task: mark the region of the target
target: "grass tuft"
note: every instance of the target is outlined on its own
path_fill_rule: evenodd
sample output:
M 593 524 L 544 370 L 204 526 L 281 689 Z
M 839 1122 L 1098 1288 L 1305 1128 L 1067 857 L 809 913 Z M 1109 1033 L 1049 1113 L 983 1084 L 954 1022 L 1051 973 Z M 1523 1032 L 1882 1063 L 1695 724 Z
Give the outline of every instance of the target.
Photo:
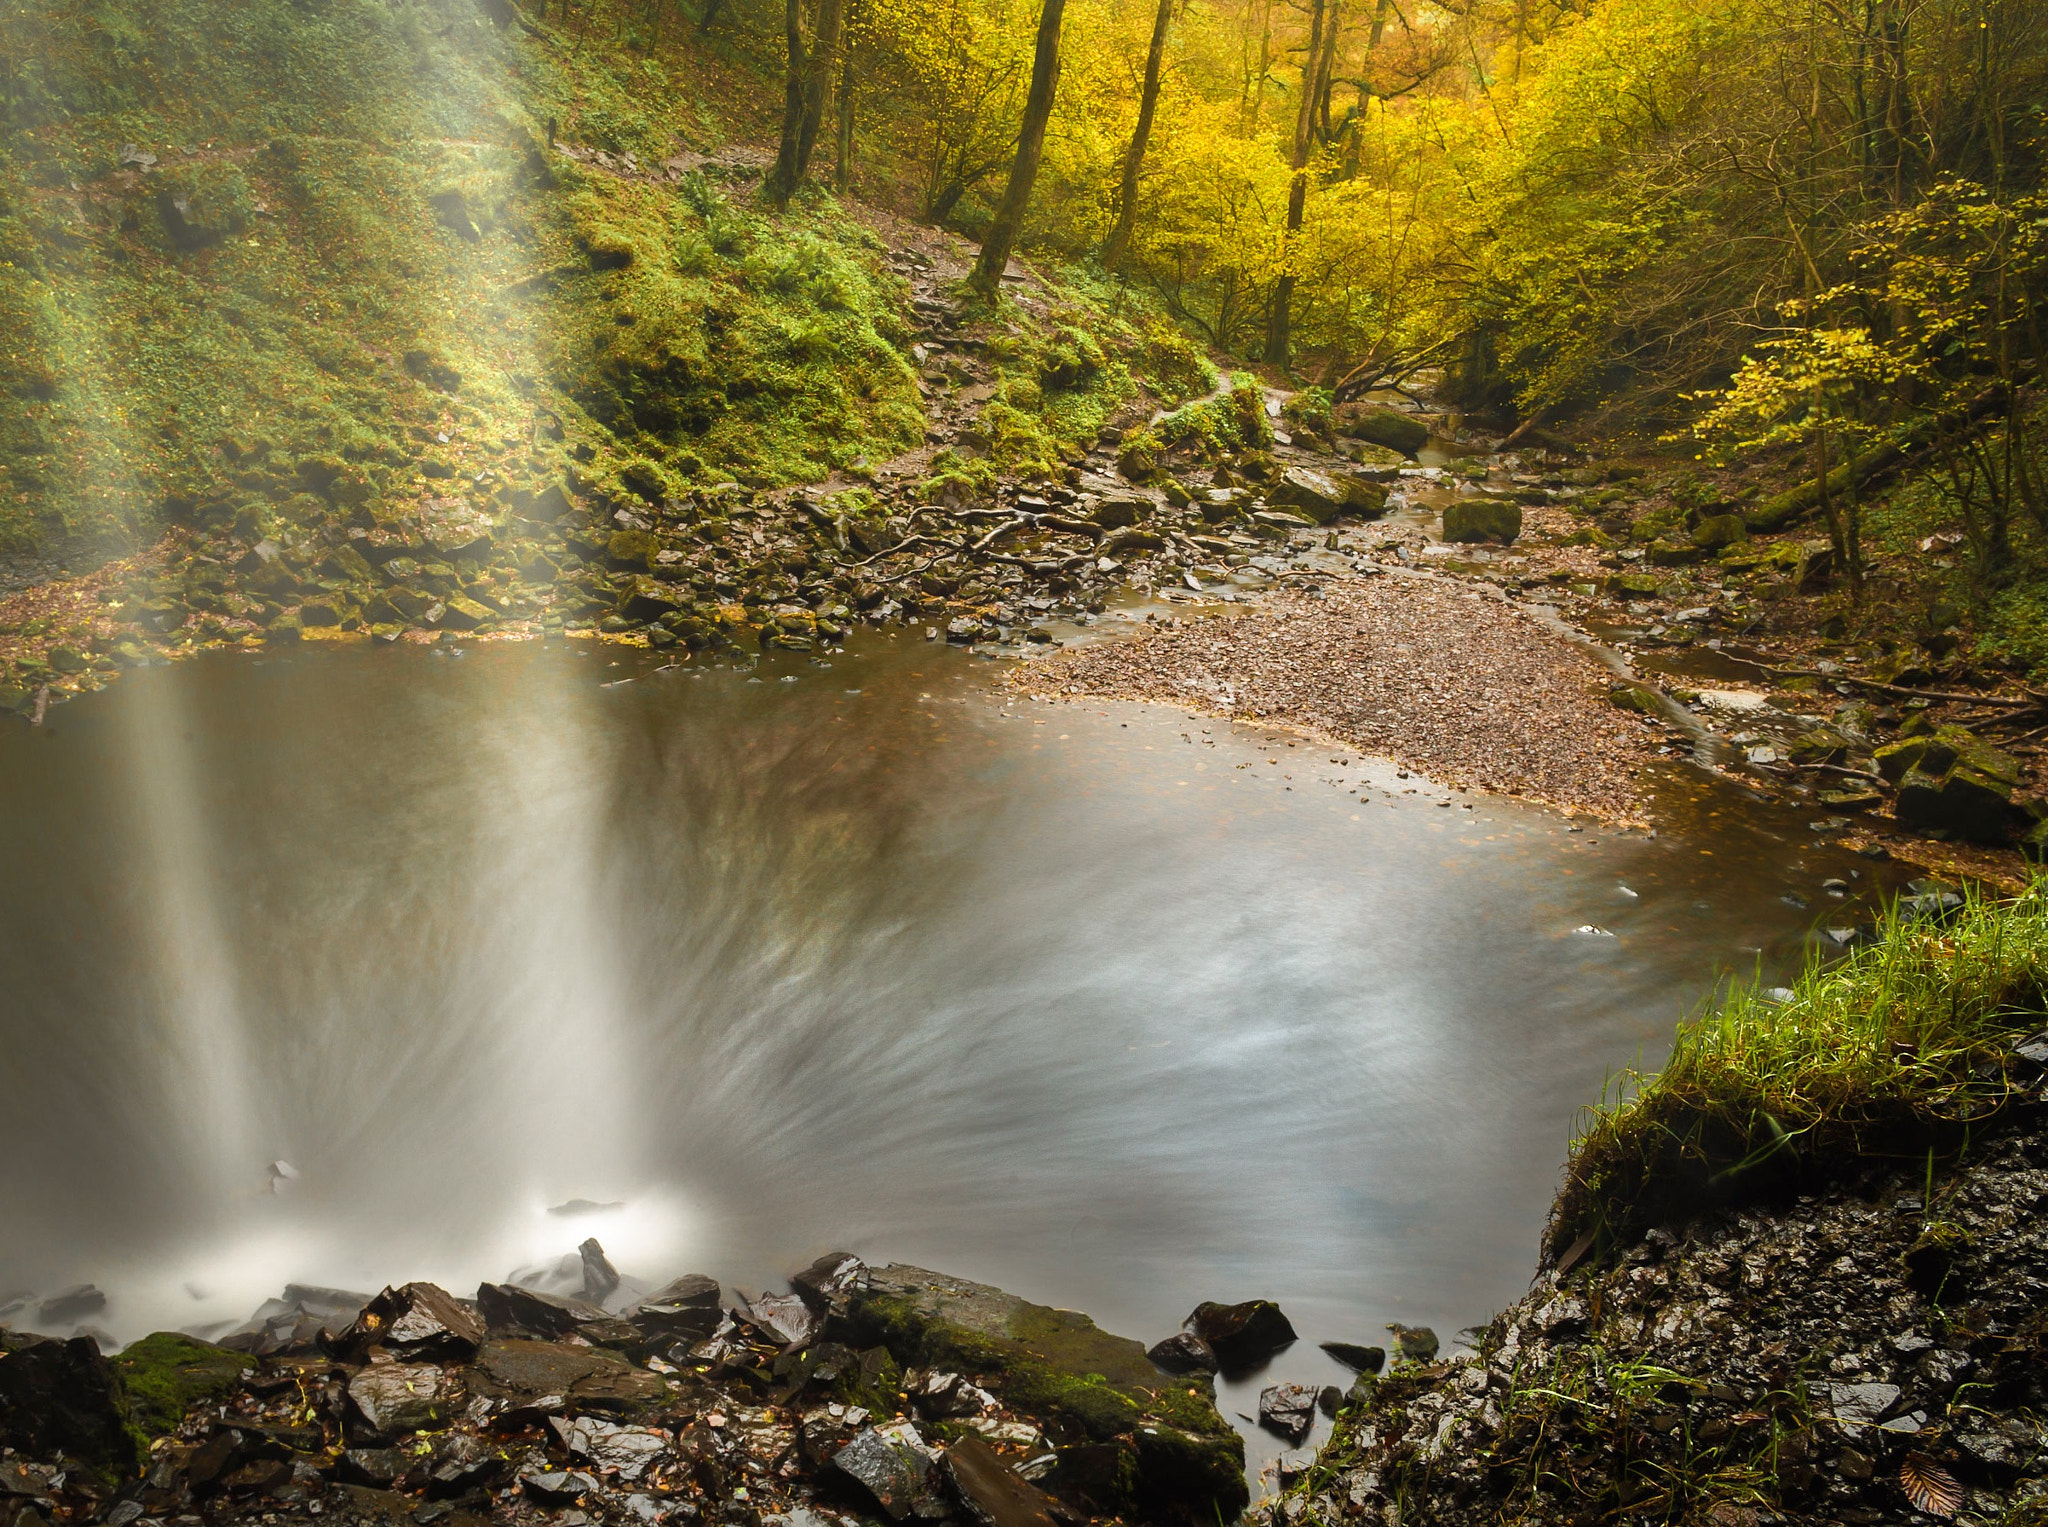
M 1681 1030 L 1660 1074 L 1624 1073 L 1585 1114 L 1547 1239 L 1553 1257 L 1583 1239 L 1613 1242 L 1712 1202 L 1833 1175 L 1868 1160 L 1905 1158 L 1953 1148 L 1992 1120 L 2038 1069 L 2015 1055 L 2014 1041 L 2042 1024 L 2048 977 L 2048 887 L 2039 884 L 2009 903 L 1966 889 L 1961 907 L 1940 923 L 1889 907 L 1872 941 L 1831 965 L 1814 960 L 1782 1004 L 1756 989 L 1738 989 Z

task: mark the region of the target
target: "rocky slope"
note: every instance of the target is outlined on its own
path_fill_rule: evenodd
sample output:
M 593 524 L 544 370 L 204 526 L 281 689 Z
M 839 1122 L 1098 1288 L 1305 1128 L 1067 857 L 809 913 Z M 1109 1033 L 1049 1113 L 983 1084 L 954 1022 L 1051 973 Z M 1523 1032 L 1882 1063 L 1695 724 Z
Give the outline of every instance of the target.
M 364 1297 L 295 1286 L 219 1347 L 168 1333 L 144 1339 L 109 1361 L 89 1335 L 64 1340 L 0 1333 L 0 1527 L 228 1522 L 477 1523 L 726 1523 L 961 1522 L 993 1527 L 1074 1527 L 1099 1517 L 1178 1524 L 1230 1519 L 1246 1504 L 1242 1441 L 1217 1412 L 1208 1378 L 1164 1376 L 1136 1343 L 1104 1333 L 1085 1317 L 910 1266 L 869 1269 L 853 1256 L 830 1254 L 795 1276 L 793 1292 L 723 1300 L 716 1281 L 693 1275 L 631 1300 L 594 1241 L 581 1258 L 581 1297 L 487 1283 L 467 1302 L 418 1282 Z
M 1791 1199 L 1718 1209 L 1650 1232 L 1609 1264 L 1573 1263 L 1571 1251 L 1537 1277 L 1530 1294 L 1479 1332 L 1476 1351 L 1444 1363 L 1398 1364 L 1382 1379 L 1360 1383 L 1320 1458 L 1295 1460 L 1293 1487 L 1269 1509 L 1272 1523 L 1685 1522 L 1744 1527 L 1767 1523 L 2036 1522 L 2048 1519 L 2048 1327 L 2041 1300 L 2048 1291 L 2048 1112 L 2038 1091 L 1959 1167 L 1912 1156 Z M 2037 1073 L 2048 1043 L 2023 1042 Z

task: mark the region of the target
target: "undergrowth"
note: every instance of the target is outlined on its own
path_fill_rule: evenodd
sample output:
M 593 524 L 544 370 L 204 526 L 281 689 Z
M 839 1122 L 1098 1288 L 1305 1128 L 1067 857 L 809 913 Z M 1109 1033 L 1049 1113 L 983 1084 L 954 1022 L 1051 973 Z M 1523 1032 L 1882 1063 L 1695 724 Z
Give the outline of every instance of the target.
M 2048 891 L 2038 885 L 2009 903 L 1966 889 L 1961 907 L 1940 923 L 1889 908 L 1870 942 L 1832 964 L 1812 963 L 1783 1002 L 1753 988 L 1737 989 L 1704 1015 L 1680 1028 L 1670 1059 L 1656 1076 L 1626 1072 L 1585 1115 L 1548 1236 L 1553 1256 L 1582 1239 L 1622 1238 L 1720 1197 L 1838 1171 L 1867 1159 L 1904 1159 L 1955 1144 L 1996 1115 L 2032 1070 L 2013 1053 L 2014 1040 L 2042 1024 L 2048 976 Z

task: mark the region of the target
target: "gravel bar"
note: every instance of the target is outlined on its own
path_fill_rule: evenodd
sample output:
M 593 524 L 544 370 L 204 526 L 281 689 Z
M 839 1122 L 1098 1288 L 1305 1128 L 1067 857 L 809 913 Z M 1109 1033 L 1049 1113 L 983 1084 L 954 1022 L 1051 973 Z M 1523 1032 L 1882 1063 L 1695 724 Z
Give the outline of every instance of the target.
M 1331 578 L 1316 592 L 1278 588 L 1247 610 L 1147 627 L 1133 640 L 1070 648 L 1018 670 L 1011 682 L 1043 698 L 1085 695 L 1175 703 L 1217 716 L 1303 728 L 1400 763 L 1447 785 L 1517 796 L 1611 819 L 1641 819 L 1641 767 L 1654 756 L 1658 735 L 1651 725 L 1610 705 L 1605 697 L 1613 676 L 1595 660 L 1504 601 L 1446 580 L 1397 575 Z

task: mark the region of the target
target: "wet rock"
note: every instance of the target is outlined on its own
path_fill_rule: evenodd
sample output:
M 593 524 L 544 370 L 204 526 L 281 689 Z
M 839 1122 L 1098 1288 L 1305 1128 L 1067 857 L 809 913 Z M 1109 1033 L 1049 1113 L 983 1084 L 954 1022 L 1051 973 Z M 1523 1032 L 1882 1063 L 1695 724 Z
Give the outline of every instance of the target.
M 585 1240 L 578 1248 L 583 1272 L 583 1298 L 601 1307 L 620 1287 L 620 1276 L 606 1256 L 600 1243 L 594 1237 Z
M 1313 1427 L 1317 1409 L 1318 1393 L 1317 1387 L 1291 1383 L 1267 1387 L 1260 1392 L 1258 1403 L 1258 1416 L 1261 1425 L 1285 1438 L 1292 1444 L 1299 1443 Z
M 1105 497 L 1094 506 L 1088 518 L 1107 529 L 1120 529 L 1134 526 L 1154 512 L 1155 506 L 1151 500 L 1140 496 L 1124 494 Z
M 473 1357 L 487 1334 L 483 1318 L 436 1285 L 416 1281 L 398 1288 L 386 1288 L 363 1308 L 342 1338 L 343 1349 L 359 1360 L 377 1346 L 403 1362 L 464 1362 Z
M 42 1301 L 35 1312 L 38 1323 L 47 1326 L 73 1325 L 104 1309 L 107 1302 L 105 1294 L 94 1285 L 86 1284 L 73 1287 Z
M 843 1316 L 847 1314 L 855 1297 L 866 1287 L 868 1266 L 858 1257 L 847 1252 L 830 1252 L 820 1257 L 792 1277 L 791 1281 L 798 1294 L 815 1308 L 831 1316 Z
M 629 1321 L 649 1338 L 702 1340 L 718 1325 L 721 1290 L 717 1281 L 701 1274 L 689 1274 L 677 1279 L 642 1301 L 629 1312 Z
M 1358 473 L 1348 473 L 1339 480 L 1345 496 L 1345 513 L 1366 519 L 1376 518 L 1386 513 L 1390 491 L 1385 483 Z
M 750 1302 L 743 1313 L 757 1326 L 785 1345 L 795 1347 L 809 1344 L 821 1336 L 825 1322 L 823 1313 L 797 1294 L 765 1294 Z
M 590 1417 L 555 1418 L 547 1423 L 557 1442 L 574 1459 L 626 1480 L 638 1480 L 667 1455 L 670 1448 L 669 1433 L 651 1428 L 622 1425 Z
M 1692 544 L 1701 550 L 1717 551 L 1746 541 L 1748 537 L 1747 524 L 1738 513 L 1703 516 L 1692 532 Z
M 907 1521 L 914 1517 L 933 1518 L 944 1514 L 944 1506 L 934 1490 L 933 1456 L 909 1424 L 896 1422 L 887 1428 L 867 1427 L 833 1457 L 830 1467 L 895 1522 Z
M 471 1387 L 479 1394 L 516 1406 L 534 1406 L 551 1397 L 582 1409 L 617 1415 L 628 1415 L 665 1399 L 669 1392 L 659 1376 L 635 1366 L 615 1352 L 603 1348 L 510 1338 L 491 1340 L 480 1352 L 469 1374 Z
M 1393 1338 L 1395 1356 L 1398 1360 L 1425 1363 L 1434 1360 L 1439 1350 L 1439 1342 L 1436 1333 L 1429 1327 L 1413 1327 L 1390 1322 L 1387 1328 Z
M 1340 1363 L 1358 1373 L 1378 1373 L 1385 1365 L 1386 1353 L 1382 1347 L 1339 1342 L 1319 1343 L 1321 1350 Z
M 1345 512 L 1347 508 L 1347 491 L 1327 474 L 1304 467 L 1290 467 L 1284 470 L 1268 494 L 1269 503 L 1278 508 L 1294 511 L 1315 524 L 1322 524 Z
M 520 1472 L 517 1482 L 522 1494 L 544 1505 L 571 1505 L 598 1491 L 600 1486 L 596 1476 L 581 1470 L 528 1470 Z
M 404 1452 L 390 1447 L 353 1447 L 344 1450 L 337 1461 L 337 1475 L 345 1481 L 381 1489 L 389 1487 L 409 1466 L 410 1460 Z
M 1645 685 L 1626 682 L 1617 682 L 1610 685 L 1608 693 L 1608 702 L 1619 709 L 1651 717 L 1661 716 L 1663 711 L 1656 691 Z
M 853 1327 L 916 1362 L 968 1371 L 1000 1398 L 1023 1409 L 1048 1433 L 1073 1440 L 1060 1451 L 1057 1492 L 1076 1499 L 1083 1490 L 1106 1511 L 1142 1515 L 1163 1511 L 1205 1520 L 1234 1518 L 1246 1502 L 1242 1440 L 1215 1409 L 1211 1385 L 1198 1375 L 1165 1385 L 1140 1344 L 1102 1331 L 1084 1315 L 1032 1304 L 1004 1291 L 911 1266 L 872 1268 L 868 1290 L 854 1303 Z
M 946 1476 L 967 1515 L 984 1527 L 1054 1527 L 1055 1513 L 1051 1500 L 1034 1485 L 1020 1476 L 983 1441 L 971 1434 L 954 1443 L 943 1459 Z
M 1360 413 L 1339 426 L 1346 436 L 1397 451 L 1413 460 L 1423 448 L 1429 439 L 1428 426 L 1419 418 L 1390 409 L 1378 408 Z
M 480 1284 L 476 1297 L 477 1308 L 492 1332 L 525 1332 L 544 1339 L 570 1335 L 586 1324 L 607 1319 L 604 1310 L 585 1301 L 556 1296 L 510 1284 Z
M 64 1341 L 38 1340 L 0 1356 L 0 1445 L 39 1459 L 72 1456 L 93 1469 L 125 1473 L 135 1466 L 136 1449 L 118 1376 L 93 1339 L 83 1336 Z
M 1456 501 L 1446 506 L 1443 512 L 1443 540 L 1455 543 L 1493 542 L 1510 544 L 1520 536 L 1523 516 L 1521 506 L 1502 500 L 1476 498 Z
M 1219 1366 L 1215 1353 L 1203 1339 L 1192 1332 L 1184 1330 L 1154 1345 L 1147 1354 L 1151 1361 L 1168 1373 L 1181 1374 L 1198 1372 L 1214 1373 Z
M 2020 779 L 2017 760 L 1963 728 L 1948 725 L 1927 736 L 1907 738 L 1876 750 L 1877 771 L 1899 787 L 1893 813 L 1903 825 L 1920 829 L 1937 829 L 1982 842 L 2002 842 L 2013 827 L 2012 794 Z
M 1227 1305 L 1207 1301 L 1197 1306 L 1184 1323 L 1183 1329 L 1204 1340 L 1226 1372 L 1254 1367 L 1297 1339 L 1295 1331 L 1279 1307 L 1270 1301 L 1256 1300 Z
M 459 1387 L 442 1368 L 431 1364 L 381 1363 L 360 1370 L 348 1381 L 347 1394 L 358 1432 L 366 1441 L 385 1442 L 407 1433 L 445 1427 L 459 1411 Z

